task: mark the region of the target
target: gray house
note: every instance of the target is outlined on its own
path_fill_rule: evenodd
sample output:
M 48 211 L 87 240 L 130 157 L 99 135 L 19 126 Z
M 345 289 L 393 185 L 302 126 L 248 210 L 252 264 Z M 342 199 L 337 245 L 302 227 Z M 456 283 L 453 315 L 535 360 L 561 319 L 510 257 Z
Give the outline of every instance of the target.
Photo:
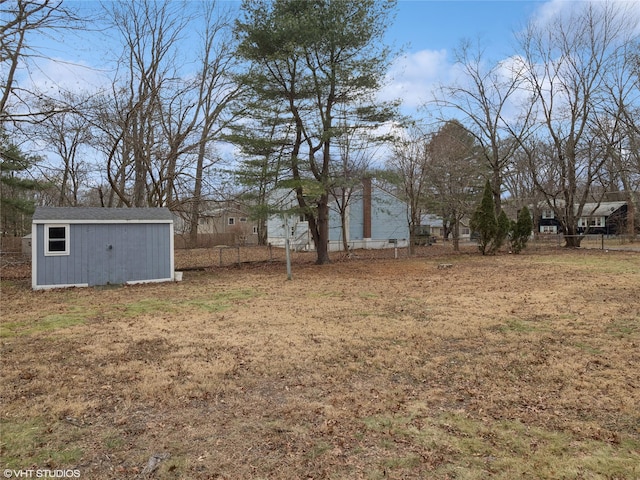
M 170 281 L 174 280 L 173 218 L 168 208 L 123 208 L 37 207 L 32 220 L 32 288 L 38 289 Z

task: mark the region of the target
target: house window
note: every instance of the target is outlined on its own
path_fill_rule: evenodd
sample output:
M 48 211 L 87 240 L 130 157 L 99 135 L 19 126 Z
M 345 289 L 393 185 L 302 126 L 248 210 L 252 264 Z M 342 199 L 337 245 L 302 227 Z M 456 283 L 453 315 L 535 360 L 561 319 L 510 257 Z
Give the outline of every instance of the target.
M 543 233 L 549 234 L 553 234 L 557 233 L 557 226 L 552 226 L 546 225 L 544 226 L 540 226 L 540 232 Z
M 600 227 L 604 226 L 603 217 L 592 217 L 584 218 L 584 217 L 579 219 L 579 227 Z
M 554 211 L 552 210 L 543 210 L 542 213 L 542 218 L 545 219 L 553 219 L 555 218 Z
M 258 234 L 258 227 L 254 225 L 253 228 L 253 234 Z
M 45 231 L 44 236 L 44 253 L 46 256 L 69 255 L 69 225 L 45 225 L 44 228 Z
M 244 222 L 245 222 L 248 220 L 244 217 L 240 217 L 240 219 L 239 219 L 241 223 Z
M 603 217 L 590 217 L 586 218 L 582 217 L 578 223 L 579 228 L 580 227 L 601 227 L 604 225 L 604 221 Z
M 229 217 L 228 220 L 228 225 L 235 225 L 235 218 L 233 217 Z

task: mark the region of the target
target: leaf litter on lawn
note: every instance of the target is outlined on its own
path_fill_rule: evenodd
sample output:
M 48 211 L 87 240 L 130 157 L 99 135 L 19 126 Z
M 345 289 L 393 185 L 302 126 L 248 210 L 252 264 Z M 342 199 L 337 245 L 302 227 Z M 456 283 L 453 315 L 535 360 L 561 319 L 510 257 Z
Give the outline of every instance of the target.
M 133 478 L 148 469 L 155 478 L 523 478 L 636 478 L 640 476 L 640 393 L 637 374 L 640 364 L 640 256 L 631 253 L 565 251 L 486 257 L 470 254 L 393 259 L 341 259 L 327 266 L 299 263 L 290 282 L 280 263 L 187 272 L 183 282 L 104 289 L 80 289 L 33 292 L 23 283 L 3 284 L 2 313 L 2 407 L 0 454 L 6 468 L 79 468 L 83 478 Z M 452 263 L 451 269 L 438 270 L 439 263 Z

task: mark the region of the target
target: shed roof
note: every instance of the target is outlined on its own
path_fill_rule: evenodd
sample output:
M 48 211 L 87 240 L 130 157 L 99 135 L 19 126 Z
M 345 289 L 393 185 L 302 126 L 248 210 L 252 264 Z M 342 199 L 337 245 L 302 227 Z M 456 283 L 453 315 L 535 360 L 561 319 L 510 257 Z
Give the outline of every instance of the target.
M 32 218 L 34 223 L 42 223 L 46 221 L 60 221 L 79 222 L 83 221 L 114 222 L 143 221 L 164 222 L 171 222 L 173 217 L 169 209 L 164 207 L 158 208 L 111 208 L 89 207 L 37 207 Z

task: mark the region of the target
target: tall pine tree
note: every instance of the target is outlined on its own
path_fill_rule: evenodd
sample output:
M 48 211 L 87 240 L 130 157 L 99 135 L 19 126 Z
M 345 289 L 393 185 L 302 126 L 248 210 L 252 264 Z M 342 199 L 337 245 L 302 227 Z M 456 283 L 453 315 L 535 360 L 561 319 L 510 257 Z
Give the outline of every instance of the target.
M 0 132 L 0 204 L 2 236 L 22 236 L 30 231 L 31 216 L 35 210 L 34 192 L 45 187 L 42 183 L 30 178 L 28 170 L 33 166 L 38 159 L 24 154 L 20 151 L 19 147 L 12 143 L 5 132 Z
M 396 112 L 374 98 L 389 65 L 389 51 L 381 44 L 395 2 L 375 0 L 345 0 L 341 1 L 319 0 L 245 0 L 242 5 L 243 18 L 236 23 L 236 32 L 239 42 L 238 54 L 253 67 L 241 80 L 259 97 L 279 104 L 287 113 L 292 129 L 288 160 L 292 183 L 300 208 L 307 216 L 316 251 L 318 264 L 329 263 L 329 199 L 333 180 L 332 176 L 336 138 L 344 134 L 335 120 L 338 111 L 346 112 L 353 125 L 374 127 L 390 119 Z

